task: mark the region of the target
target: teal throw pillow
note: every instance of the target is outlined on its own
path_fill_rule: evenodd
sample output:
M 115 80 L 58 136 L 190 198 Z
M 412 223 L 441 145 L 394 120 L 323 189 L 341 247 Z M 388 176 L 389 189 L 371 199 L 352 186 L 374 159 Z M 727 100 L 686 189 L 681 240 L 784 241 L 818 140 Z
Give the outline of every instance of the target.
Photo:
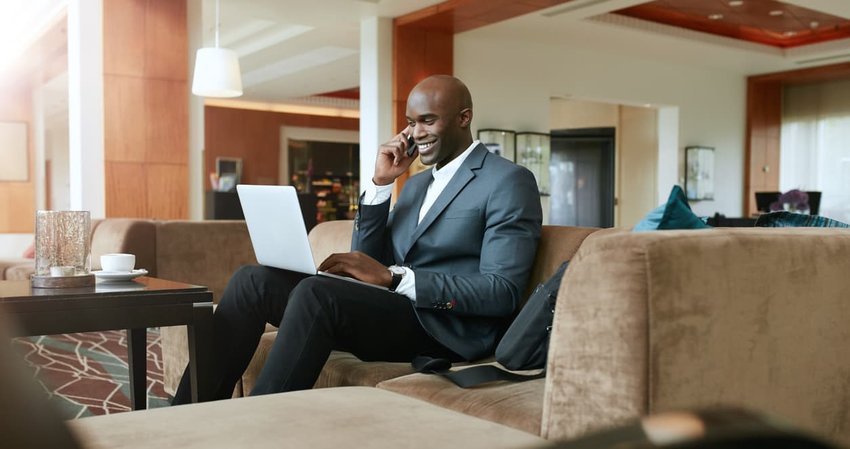
M 700 229 L 711 228 L 704 221 L 693 213 L 687 201 L 685 194 L 680 186 L 674 186 L 666 203 L 651 211 L 632 230 L 636 232 L 659 230 L 684 229 Z
M 827 227 L 850 228 L 848 224 L 822 216 L 803 214 L 784 211 L 779 211 L 761 215 L 757 220 L 755 226 L 760 227 Z

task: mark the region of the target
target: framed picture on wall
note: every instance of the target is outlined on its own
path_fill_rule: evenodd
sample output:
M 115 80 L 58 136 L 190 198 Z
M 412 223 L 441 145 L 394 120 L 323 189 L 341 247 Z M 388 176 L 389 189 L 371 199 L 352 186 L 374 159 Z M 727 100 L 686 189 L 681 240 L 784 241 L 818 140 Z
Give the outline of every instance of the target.
M 0 122 L 0 153 L 2 161 L 0 164 L 0 181 L 21 182 L 26 182 L 29 178 L 29 174 L 27 132 L 27 127 L 26 123 L 20 122 Z
M 216 174 L 220 180 L 224 177 L 232 178 L 235 183 L 234 186 L 241 182 L 242 170 L 242 158 L 216 157 Z
M 697 201 L 714 199 L 714 148 L 710 147 L 695 146 L 686 147 L 685 162 L 686 185 L 685 186 L 686 195 L 688 199 Z

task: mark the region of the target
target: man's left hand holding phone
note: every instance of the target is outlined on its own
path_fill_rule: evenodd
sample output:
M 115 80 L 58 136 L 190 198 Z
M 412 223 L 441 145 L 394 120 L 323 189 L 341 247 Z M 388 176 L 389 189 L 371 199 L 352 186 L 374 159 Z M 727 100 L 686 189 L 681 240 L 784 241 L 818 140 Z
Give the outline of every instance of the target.
M 403 130 L 389 141 L 381 145 L 378 151 L 373 182 L 377 185 L 386 185 L 390 184 L 403 173 L 405 173 L 417 156 L 417 152 L 412 128 L 408 127 Z

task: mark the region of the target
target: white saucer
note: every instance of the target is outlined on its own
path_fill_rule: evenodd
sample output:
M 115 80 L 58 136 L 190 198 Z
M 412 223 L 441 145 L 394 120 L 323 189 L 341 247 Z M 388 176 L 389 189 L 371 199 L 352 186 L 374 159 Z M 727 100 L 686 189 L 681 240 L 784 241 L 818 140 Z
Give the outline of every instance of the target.
M 119 272 L 103 271 L 101 270 L 92 272 L 98 280 L 109 282 L 129 281 L 141 276 L 147 275 L 148 271 L 144 269 L 138 269 L 128 272 Z

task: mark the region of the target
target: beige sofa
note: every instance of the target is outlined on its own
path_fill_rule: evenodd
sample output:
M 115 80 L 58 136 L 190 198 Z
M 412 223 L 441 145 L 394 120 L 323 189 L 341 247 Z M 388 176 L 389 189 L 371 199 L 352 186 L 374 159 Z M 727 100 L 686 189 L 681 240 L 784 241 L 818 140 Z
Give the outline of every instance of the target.
M 850 340 L 850 302 L 846 294 L 850 289 L 850 231 L 833 229 L 730 229 L 631 233 L 624 230 L 600 230 L 584 239 L 565 276 L 559 292 L 546 379 L 519 384 L 497 383 L 464 390 L 434 375 L 408 374 L 377 381 L 378 388 L 332 388 L 82 419 L 69 423 L 73 431 L 92 447 L 129 447 L 159 441 L 191 447 L 278 446 L 287 439 L 315 447 L 330 447 L 352 441 L 367 441 L 369 447 L 393 447 L 412 438 L 430 448 L 434 442 L 462 446 L 516 447 L 542 439 L 566 440 L 649 413 L 722 404 L 743 406 L 774 414 L 824 437 L 850 444 L 850 361 L 846 348 Z M 327 382 L 341 384 L 362 378 L 356 373 L 368 371 L 361 362 L 348 359 L 349 374 Z M 547 228 L 558 239 L 543 241 L 546 248 L 569 240 L 571 232 L 590 233 L 577 228 Z M 344 222 L 324 227 L 340 227 L 326 237 L 345 245 Z M 543 278 L 545 270 L 534 270 Z
M 850 290 L 850 231 L 831 229 L 720 228 L 711 230 L 634 233 L 621 229 L 594 230 L 585 228 L 545 227 L 531 286 L 546 278 L 562 259 L 570 258 L 580 243 L 560 290 L 546 379 L 517 384 L 500 383 L 464 390 L 435 375 L 411 374 L 408 364 L 364 363 L 345 353 L 333 353 L 316 386 L 371 385 L 551 439 L 567 439 L 652 412 L 725 404 L 750 407 L 779 416 L 822 435 L 850 443 L 850 361 L 845 348 L 850 342 L 850 303 L 845 292 Z M 351 222 L 334 222 L 318 226 L 310 235 L 317 261 L 330 252 L 348 249 Z M 274 334 L 267 332 L 243 381 L 249 389 Z

